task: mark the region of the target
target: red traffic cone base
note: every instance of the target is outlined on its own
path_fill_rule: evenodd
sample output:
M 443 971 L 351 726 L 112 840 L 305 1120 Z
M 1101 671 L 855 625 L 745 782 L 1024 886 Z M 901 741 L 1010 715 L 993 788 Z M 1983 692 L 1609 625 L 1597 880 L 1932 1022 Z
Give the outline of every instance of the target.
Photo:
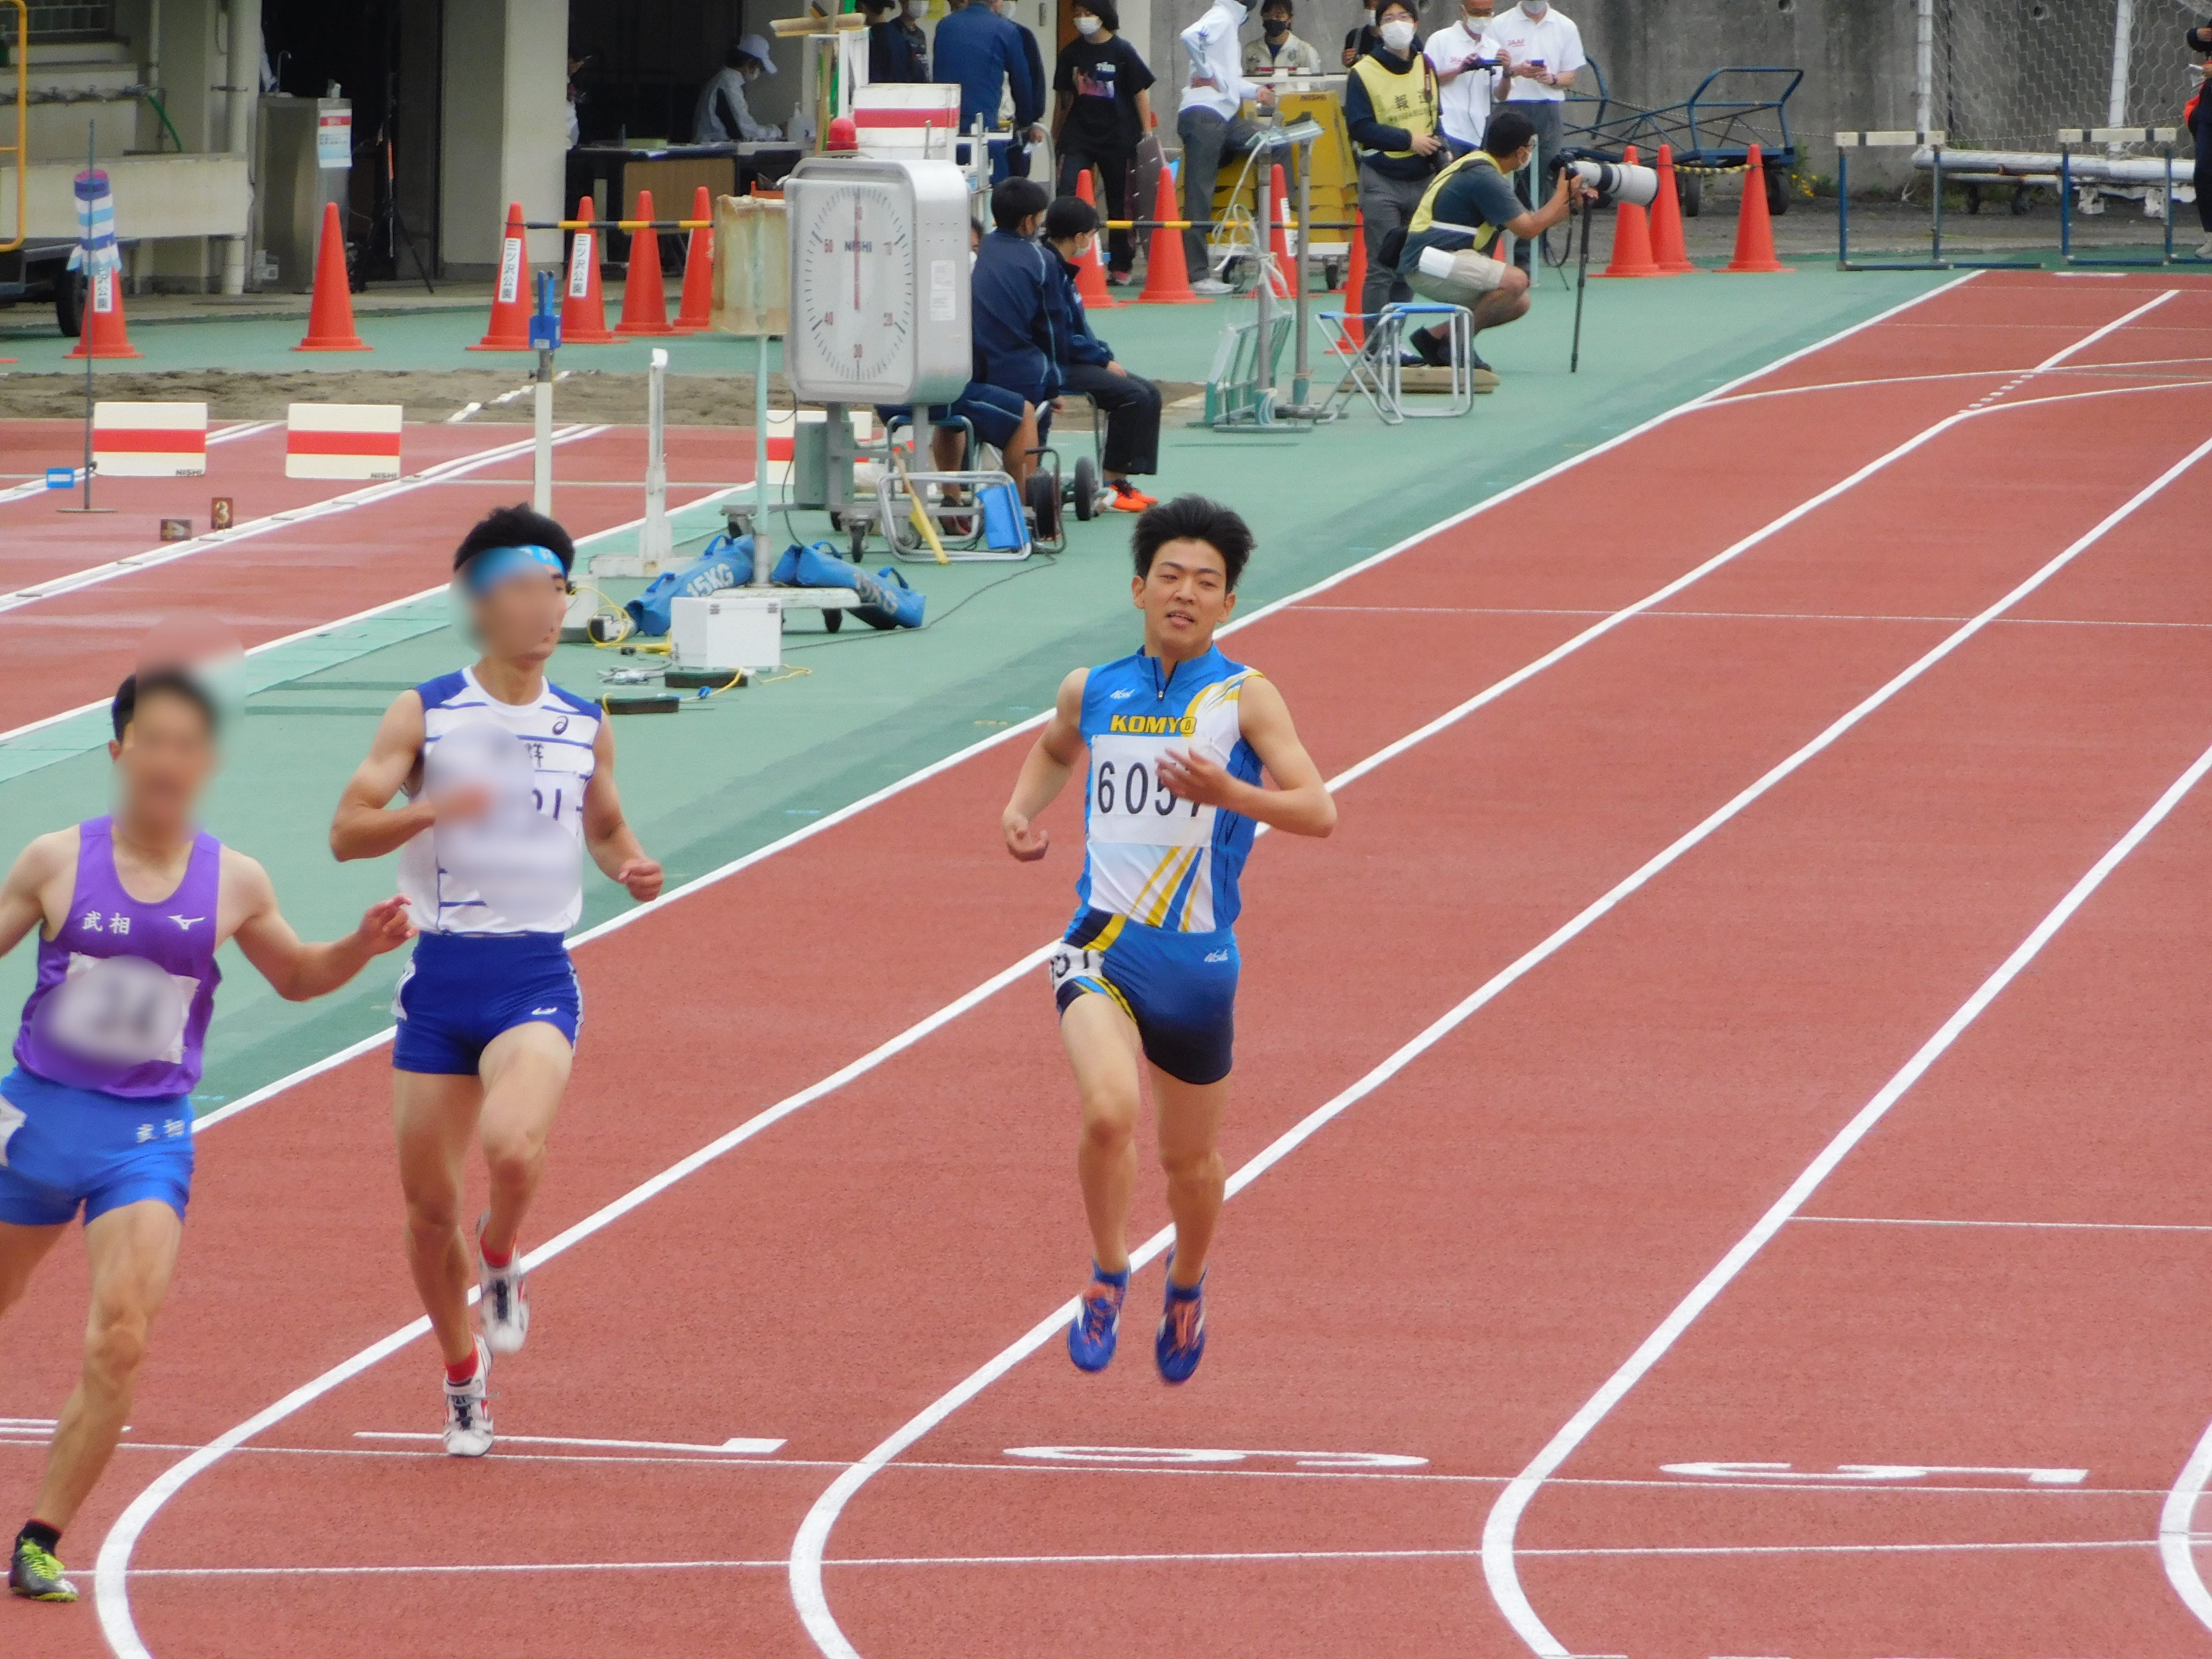
M 1181 230 L 1162 228 L 1154 229 L 1148 251 L 1146 276 L 1139 304 L 1188 304 L 1205 302 L 1190 288 Z M 1174 181 L 1164 167 L 1159 172 L 1153 217 L 1160 222 L 1176 219 Z
M 1723 270 L 1731 273 L 1772 273 L 1790 270 L 1777 259 L 1766 197 L 1763 161 L 1759 146 L 1749 146 L 1734 258 Z
M 611 343 L 617 337 L 606 327 L 599 251 L 599 231 L 588 228 L 574 232 L 569 252 L 561 319 L 561 337 L 563 345 Z M 594 200 L 587 195 L 579 201 L 574 220 L 589 226 L 596 218 Z
M 1103 229 L 1095 235 L 1091 253 L 1082 260 L 1078 270 L 1077 286 L 1079 297 L 1086 310 L 1116 308 L 1121 303 L 1110 296 L 1104 277 L 1103 247 L 1106 234 Z M 1076 198 L 1095 208 L 1097 199 L 1088 167 L 1077 173 Z
M 673 325 L 676 333 L 702 332 L 710 327 L 714 289 L 712 208 L 709 189 L 702 185 L 696 189 L 691 220 L 707 222 L 703 227 L 688 232 L 686 259 L 678 315 Z
M 511 203 L 501 245 L 501 259 L 487 333 L 479 343 L 466 349 L 474 351 L 530 351 L 528 329 L 532 307 L 532 286 L 521 204 Z
M 615 327 L 617 335 L 627 337 L 669 335 L 675 331 L 667 319 L 665 289 L 659 252 L 659 233 L 642 228 L 632 234 L 621 319 Z M 635 219 L 647 222 L 654 217 L 651 192 L 641 189 L 637 195 Z
M 67 360 L 138 359 L 142 355 L 128 339 L 124 308 L 121 272 L 108 271 L 88 283 L 82 306 L 80 336 L 76 344 L 67 355 Z
M 1650 235 L 1652 258 L 1661 271 L 1671 275 L 1692 273 L 1696 268 L 1687 256 L 1671 144 L 1661 144 L 1656 161 L 1659 188 L 1650 212 Z
M 1356 210 L 1351 235 L 1351 251 L 1346 275 L 1344 331 L 1354 346 L 1364 344 L 1364 315 L 1361 310 L 1367 271 L 1367 260 L 1364 228 L 1364 216 Z
M 1646 209 L 1624 200 L 1618 205 L 1612 255 L 1607 268 L 1600 275 L 1606 277 L 1625 278 L 1658 277 L 1663 274 L 1653 258 Z M 1629 145 L 1624 149 L 1624 162 L 1631 166 L 1639 163 L 1636 146 Z
M 366 351 L 372 349 L 356 333 L 339 207 L 334 203 L 326 203 L 318 247 L 316 276 L 307 335 L 295 349 L 301 351 Z

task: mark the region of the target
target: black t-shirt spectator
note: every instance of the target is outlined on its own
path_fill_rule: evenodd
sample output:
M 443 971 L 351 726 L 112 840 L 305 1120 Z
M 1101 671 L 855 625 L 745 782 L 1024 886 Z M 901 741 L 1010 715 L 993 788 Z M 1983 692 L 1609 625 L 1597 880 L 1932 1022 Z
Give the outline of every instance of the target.
M 1155 84 L 1155 78 L 1136 48 L 1118 34 L 1102 44 L 1079 40 L 1061 49 L 1054 82 L 1055 91 L 1070 95 L 1071 102 L 1063 133 L 1063 144 L 1068 149 L 1105 154 L 1133 152 L 1140 139 L 1136 104 L 1137 96 Z

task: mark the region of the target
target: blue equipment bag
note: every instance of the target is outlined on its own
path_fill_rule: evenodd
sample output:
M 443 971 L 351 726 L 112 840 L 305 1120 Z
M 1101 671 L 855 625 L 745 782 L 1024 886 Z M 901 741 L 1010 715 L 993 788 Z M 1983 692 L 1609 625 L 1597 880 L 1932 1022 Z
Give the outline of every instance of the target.
M 790 545 L 776 564 L 771 580 L 780 586 L 848 588 L 864 602 L 852 608 L 852 615 L 875 629 L 919 628 L 923 624 L 925 597 L 912 589 L 894 566 L 872 574 L 845 562 L 827 542 L 807 546 Z
M 665 637 L 672 625 L 672 603 L 678 598 L 702 597 L 750 581 L 752 571 L 752 539 L 720 534 L 713 538 L 700 558 L 684 568 L 656 577 L 640 595 L 628 602 L 625 607 L 640 637 Z

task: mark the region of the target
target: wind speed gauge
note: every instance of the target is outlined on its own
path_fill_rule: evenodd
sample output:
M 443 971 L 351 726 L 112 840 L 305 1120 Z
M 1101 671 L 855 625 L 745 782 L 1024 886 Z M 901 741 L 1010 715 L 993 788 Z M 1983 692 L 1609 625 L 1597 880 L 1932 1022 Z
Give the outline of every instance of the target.
M 950 161 L 811 157 L 800 164 L 784 185 L 791 249 L 791 319 L 786 343 L 786 371 L 803 401 L 898 405 L 942 404 L 953 400 L 971 377 L 969 198 L 963 174 Z

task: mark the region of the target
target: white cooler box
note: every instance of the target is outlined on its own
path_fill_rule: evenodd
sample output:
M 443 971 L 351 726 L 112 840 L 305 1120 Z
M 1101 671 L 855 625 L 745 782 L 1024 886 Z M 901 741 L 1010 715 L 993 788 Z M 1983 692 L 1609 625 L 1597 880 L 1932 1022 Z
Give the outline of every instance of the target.
M 780 668 L 783 605 L 781 596 L 725 592 L 702 598 L 678 598 L 672 603 L 672 665 L 689 671 L 721 672 L 770 670 Z

